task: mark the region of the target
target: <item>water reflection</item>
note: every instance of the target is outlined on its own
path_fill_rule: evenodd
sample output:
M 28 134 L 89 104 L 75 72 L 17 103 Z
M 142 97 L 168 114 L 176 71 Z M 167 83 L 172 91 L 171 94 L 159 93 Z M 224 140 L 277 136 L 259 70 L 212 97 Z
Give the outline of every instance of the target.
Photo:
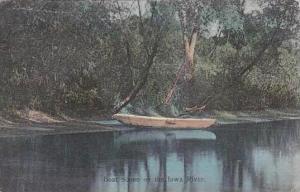
M 196 191 L 215 192 L 233 192 L 238 191 L 248 192 L 259 191 L 263 192 L 268 191 L 292 192 L 300 191 L 300 134 L 300 121 L 294 121 L 253 125 L 247 125 L 236 127 L 231 126 L 213 129 L 214 133 L 199 131 L 146 131 L 91 134 L 48 136 L 29 138 L 1 138 L 0 143 L 0 191 L 13 192 L 45 192 L 50 191 L 77 192 L 127 192 L 156 192 L 165 191 L 192 192 Z

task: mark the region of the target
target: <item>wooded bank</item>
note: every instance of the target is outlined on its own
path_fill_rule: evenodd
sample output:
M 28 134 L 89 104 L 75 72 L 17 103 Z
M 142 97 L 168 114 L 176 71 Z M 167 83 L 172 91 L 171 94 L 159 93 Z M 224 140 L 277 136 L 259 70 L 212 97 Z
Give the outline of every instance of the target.
M 11 111 L 28 108 L 55 114 L 64 113 L 74 114 L 99 113 L 111 113 L 132 108 L 150 108 L 159 111 L 177 110 L 181 113 L 216 109 L 221 110 L 240 110 L 244 109 L 259 110 L 270 108 L 298 107 L 299 103 L 299 6 L 296 0 L 258 0 L 255 7 L 245 0 L 207 1 L 203 0 L 150 1 L 134 0 L 124 3 L 117 1 L 46 1 L 28 0 L 24 1 L 8 0 L 0 3 L 0 63 L 1 67 L 0 78 L 0 108 L 5 111 Z

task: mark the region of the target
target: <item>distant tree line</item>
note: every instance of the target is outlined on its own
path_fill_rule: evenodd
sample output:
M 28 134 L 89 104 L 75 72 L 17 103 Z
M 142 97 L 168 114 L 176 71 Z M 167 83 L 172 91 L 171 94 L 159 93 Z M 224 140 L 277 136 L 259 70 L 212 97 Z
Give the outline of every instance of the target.
M 9 110 L 29 108 L 54 113 L 66 112 L 71 113 L 100 112 L 106 113 L 117 112 L 126 107 L 162 109 L 170 106 L 180 110 L 190 109 L 201 110 L 207 109 L 240 110 L 246 109 L 257 110 L 268 108 L 297 107 L 299 100 L 299 48 L 297 44 L 299 36 L 299 6 L 297 0 L 257 0 L 257 9 L 249 10 L 246 0 L 173 0 L 149 1 L 135 0 L 123 2 L 115 0 L 106 1 L 14 0 L 0 2 L 0 109 Z

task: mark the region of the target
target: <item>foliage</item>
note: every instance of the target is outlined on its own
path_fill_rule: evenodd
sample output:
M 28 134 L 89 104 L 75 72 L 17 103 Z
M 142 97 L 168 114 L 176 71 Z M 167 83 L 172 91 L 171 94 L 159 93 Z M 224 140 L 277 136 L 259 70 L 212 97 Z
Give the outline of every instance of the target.
M 138 106 L 160 108 L 169 86 L 175 78 L 177 70 L 182 62 L 185 54 L 183 50 L 181 24 L 174 12 L 180 10 L 189 14 L 191 25 L 186 25 L 190 34 L 192 24 L 197 24 L 200 29 L 194 58 L 196 65 L 196 78 L 192 88 L 191 97 L 187 97 L 184 90 L 177 90 L 173 104 L 178 109 L 183 109 L 186 98 L 192 100 L 185 103 L 200 105 L 213 95 L 221 95 L 210 104 L 210 109 L 254 109 L 286 107 L 296 106 L 299 98 L 299 48 L 294 44 L 297 43 L 299 8 L 296 0 L 259 0 L 259 10 L 245 12 L 245 1 L 240 0 L 212 1 L 176 0 L 171 3 L 150 1 L 142 8 L 143 14 L 139 16 L 136 3 L 120 4 L 115 1 L 85 1 L 51 1 L 43 2 L 35 0 L 19 1 L 11 0 L 0 3 L 0 63 L 2 71 L 0 73 L 0 108 L 33 108 L 51 112 L 70 111 L 110 111 L 114 105 L 127 96 L 140 80 L 141 75 L 147 66 L 147 55 L 153 47 L 157 34 L 162 34 L 153 67 L 149 69 L 149 77 L 146 85 L 131 105 Z

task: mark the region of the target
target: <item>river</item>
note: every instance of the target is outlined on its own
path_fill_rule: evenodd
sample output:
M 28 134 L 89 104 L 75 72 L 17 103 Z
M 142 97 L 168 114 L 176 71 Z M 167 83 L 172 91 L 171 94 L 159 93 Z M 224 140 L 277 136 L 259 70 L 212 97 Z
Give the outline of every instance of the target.
M 221 126 L 208 131 L 188 130 L 183 131 L 177 130 L 169 131 L 149 130 L 129 131 L 45 136 L 25 137 L 9 137 L 0 139 L 0 192 L 158 192 L 162 191 L 175 192 L 281 192 L 300 192 L 300 121 L 283 121 L 270 123 Z

